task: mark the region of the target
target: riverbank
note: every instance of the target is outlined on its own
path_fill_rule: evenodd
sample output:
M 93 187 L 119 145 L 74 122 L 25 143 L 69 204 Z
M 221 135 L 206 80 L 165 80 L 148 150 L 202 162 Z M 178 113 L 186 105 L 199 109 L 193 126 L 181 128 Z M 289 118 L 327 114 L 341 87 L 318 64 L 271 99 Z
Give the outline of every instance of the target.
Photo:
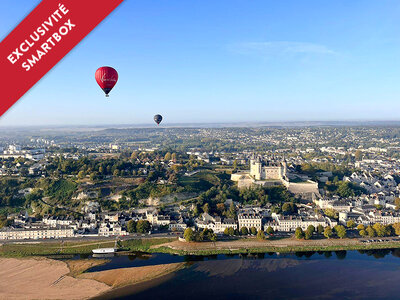
M 154 265 L 140 267 L 122 268 L 96 272 L 84 273 L 88 269 L 101 264 L 108 262 L 108 260 L 96 259 L 91 259 L 69 260 L 61 261 L 39 257 L 32 258 L 0 258 L 0 263 L 2 267 L 0 271 L 0 299 L 86 299 L 99 296 L 114 289 L 146 282 L 159 278 L 172 273 L 184 267 L 185 263 L 177 263 Z
M 93 249 L 100 247 L 105 248 L 114 247 L 114 241 L 107 240 L 85 241 L 65 241 L 63 242 L 59 241 L 46 241 L 42 242 L 38 241 L 21 241 L 10 243 L 0 245 L 0 257 L 20 257 L 41 256 L 64 255 L 76 255 L 83 254 L 87 255 L 91 254 Z M 128 251 L 137 251 L 148 252 L 152 246 L 163 244 L 176 240 L 176 238 L 143 238 L 141 239 L 133 239 L 121 241 L 122 248 Z
M 110 270 L 86 273 L 81 274 L 76 278 L 85 279 L 90 279 L 98 281 L 104 283 L 113 288 L 123 287 L 128 285 L 132 285 L 155 279 L 173 272 L 177 271 L 182 268 L 183 268 L 185 263 L 171 263 L 169 264 L 153 265 L 140 267 L 122 268 L 114 269 Z
M 255 238 L 247 238 L 230 241 L 206 242 L 197 243 L 195 242 L 182 242 L 177 240 L 172 242 L 152 246 L 150 252 L 168 253 L 182 255 L 206 255 L 229 254 L 262 253 L 271 252 L 288 253 L 310 251 L 329 251 L 352 250 L 394 249 L 400 247 L 400 242 L 396 241 L 371 243 L 362 243 L 360 239 L 326 239 L 298 240 L 293 237 L 274 240 L 268 240 L 260 241 Z
M 177 238 L 149 238 L 125 240 L 121 242 L 121 246 L 125 254 L 135 251 L 151 253 L 165 253 L 181 255 L 205 255 L 228 254 L 253 253 L 278 252 L 284 253 L 304 251 L 324 251 L 357 250 L 390 249 L 400 248 L 400 241 L 379 242 L 369 243 L 361 243 L 362 239 L 354 238 L 336 239 L 324 239 L 298 240 L 293 237 L 260 241 L 253 237 L 247 237 L 234 240 L 225 240 L 214 242 L 182 242 L 177 240 Z M 62 254 L 66 258 L 76 255 L 90 255 L 93 249 L 100 247 L 113 247 L 115 242 L 107 241 L 76 242 L 70 241 L 62 243 L 58 242 L 25 242 L 11 243 L 0 245 L 0 257 L 13 257 L 48 256 L 62 257 Z
M 86 279 L 77 279 L 70 275 L 71 271 L 65 262 L 42 258 L 17 259 L 15 258 L 0 258 L 0 299 L 87 299 L 103 293 L 112 289 L 105 284 L 94 280 Z

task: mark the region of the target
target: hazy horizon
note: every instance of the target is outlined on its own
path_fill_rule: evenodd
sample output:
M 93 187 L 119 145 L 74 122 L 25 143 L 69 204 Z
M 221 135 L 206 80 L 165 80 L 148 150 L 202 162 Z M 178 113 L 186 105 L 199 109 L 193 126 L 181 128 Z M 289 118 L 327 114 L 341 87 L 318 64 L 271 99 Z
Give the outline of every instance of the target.
M 53 124 L 23 125 L 0 125 L 4 130 L 11 129 L 32 129 L 36 128 L 41 129 L 83 129 L 94 129 L 101 130 L 105 129 L 144 128 L 154 129 L 177 128 L 231 128 L 242 128 L 273 127 L 300 127 L 337 126 L 400 126 L 400 120 L 326 120 L 328 121 L 321 120 L 319 121 L 287 121 L 265 122 L 203 122 L 181 123 L 168 123 L 157 126 L 155 123 L 121 124 Z
M 400 59 L 400 38 L 397 30 L 400 26 L 400 2 L 392 0 L 336 1 L 327 3 L 316 0 L 298 1 L 219 1 L 185 2 L 174 0 L 166 2 L 153 0 L 149 1 L 125 1 L 97 27 L 0 119 L 0 126 L 96 124 L 151 124 L 154 114 L 164 115 L 163 124 L 267 122 L 354 120 L 397 120 L 400 109 Z M 36 0 L 21 0 L 0 2 L 0 39 L 4 38 L 40 1 Z M 95 81 L 94 73 L 97 68 L 105 65 L 113 66 L 120 74 L 119 81 L 107 100 Z

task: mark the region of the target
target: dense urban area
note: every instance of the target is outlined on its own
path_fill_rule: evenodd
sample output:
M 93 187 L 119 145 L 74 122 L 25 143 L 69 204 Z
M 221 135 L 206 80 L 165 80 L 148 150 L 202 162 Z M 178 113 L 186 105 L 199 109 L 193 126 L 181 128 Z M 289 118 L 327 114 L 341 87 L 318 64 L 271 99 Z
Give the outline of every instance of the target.
M 0 241 L 122 236 L 175 235 L 186 241 L 214 241 L 231 237 L 247 237 L 252 235 L 261 240 L 276 236 L 293 236 L 298 239 L 361 238 L 363 243 L 384 241 L 383 237 L 400 235 L 400 126 L 302 126 L 238 128 L 97 128 L 13 129 L 3 130 L 0 136 Z

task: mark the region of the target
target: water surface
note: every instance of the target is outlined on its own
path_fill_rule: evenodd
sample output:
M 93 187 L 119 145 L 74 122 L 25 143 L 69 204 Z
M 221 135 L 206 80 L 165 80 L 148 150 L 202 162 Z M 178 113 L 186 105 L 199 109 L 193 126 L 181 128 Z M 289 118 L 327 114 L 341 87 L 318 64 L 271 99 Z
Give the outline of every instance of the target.
M 176 262 L 186 261 L 186 268 L 172 274 L 147 282 L 114 290 L 98 298 L 99 299 L 215 299 L 400 299 L 400 250 L 370 250 L 368 251 L 301 252 L 293 254 L 278 255 L 274 253 L 242 256 L 236 255 L 232 256 L 220 255 L 207 257 L 179 256 L 164 254 L 156 254 L 143 259 L 137 256 L 133 259 L 128 257 L 114 257 L 110 263 L 95 268 L 104 270 L 123 266 L 125 261 L 125 267 L 140 265 Z

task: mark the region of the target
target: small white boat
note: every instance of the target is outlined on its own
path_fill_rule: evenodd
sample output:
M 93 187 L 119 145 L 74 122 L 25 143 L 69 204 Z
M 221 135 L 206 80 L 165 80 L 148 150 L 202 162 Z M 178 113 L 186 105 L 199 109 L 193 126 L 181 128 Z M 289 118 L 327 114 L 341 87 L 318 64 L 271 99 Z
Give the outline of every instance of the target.
M 91 251 L 95 254 L 104 254 L 113 253 L 117 252 L 117 249 L 115 248 L 96 248 L 98 249 L 94 249 Z
M 117 250 L 117 240 L 116 238 L 114 248 L 100 248 L 94 249 L 91 251 L 95 254 L 109 254 L 117 252 L 118 248 Z

